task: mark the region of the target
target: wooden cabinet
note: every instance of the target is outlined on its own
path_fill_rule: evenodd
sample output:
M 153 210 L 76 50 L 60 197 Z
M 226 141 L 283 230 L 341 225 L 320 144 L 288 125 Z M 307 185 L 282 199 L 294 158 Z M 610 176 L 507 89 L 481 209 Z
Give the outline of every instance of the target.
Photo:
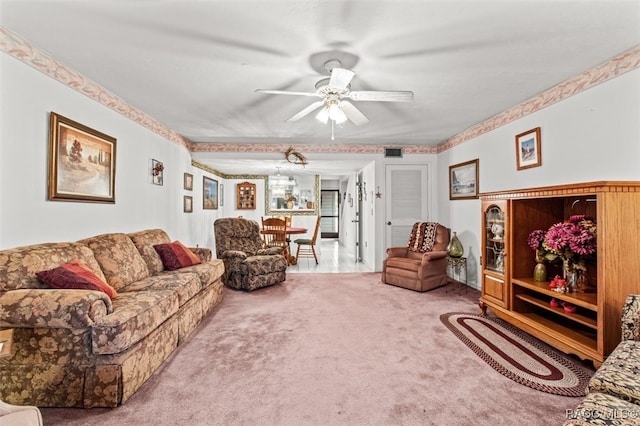
M 628 294 L 640 293 L 640 262 L 636 257 L 640 251 L 640 182 L 593 182 L 589 183 L 479 194 L 482 201 L 483 245 L 482 274 L 483 288 L 479 305 L 485 313 L 488 307 L 499 317 L 566 353 L 570 353 L 599 365 L 621 340 L 620 323 L 622 307 Z M 553 224 L 564 221 L 575 214 L 584 214 L 593 218 L 597 225 L 597 261 L 587 269 L 588 287 L 584 293 L 558 293 L 551 290 L 548 282 L 537 282 L 532 279 L 536 253 L 527 245 L 528 234 L 537 229 L 547 230 Z M 496 243 L 494 234 L 491 230 L 495 214 L 495 207 L 504 212 L 504 232 L 502 244 Z M 576 306 L 576 312 L 567 312 L 561 307 L 554 307 L 549 303 L 553 298 Z M 547 264 L 549 278 L 562 273 L 560 264 Z M 503 247 L 504 270 L 501 274 L 498 260 L 493 253 Z
M 248 182 L 244 182 L 237 184 L 237 202 L 236 209 L 241 210 L 251 210 L 256 209 L 256 185 L 252 183 Z
M 482 248 L 483 246 L 482 281 L 483 297 L 492 300 L 492 302 L 502 307 L 507 308 L 508 296 L 508 288 L 505 284 L 505 276 L 508 275 L 508 264 L 505 260 L 508 255 L 508 249 L 505 243 L 505 233 L 507 229 L 506 210 L 507 203 L 504 199 L 482 203 L 483 209 L 482 221 L 483 225 L 483 229 Z

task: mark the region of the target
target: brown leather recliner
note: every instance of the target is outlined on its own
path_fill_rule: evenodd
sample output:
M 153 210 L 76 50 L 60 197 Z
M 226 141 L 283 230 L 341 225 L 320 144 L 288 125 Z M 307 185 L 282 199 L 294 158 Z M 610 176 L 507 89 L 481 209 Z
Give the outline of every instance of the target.
M 392 247 L 387 249 L 387 257 L 384 261 L 381 279 L 384 283 L 422 292 L 439 287 L 447 283 L 447 248 L 449 241 L 449 229 L 440 224 L 432 223 L 435 230 L 431 229 L 433 233 L 432 248 L 429 243 L 423 244 L 424 240 L 429 240 L 429 238 L 423 238 L 428 222 L 419 222 L 414 225 L 407 247 Z

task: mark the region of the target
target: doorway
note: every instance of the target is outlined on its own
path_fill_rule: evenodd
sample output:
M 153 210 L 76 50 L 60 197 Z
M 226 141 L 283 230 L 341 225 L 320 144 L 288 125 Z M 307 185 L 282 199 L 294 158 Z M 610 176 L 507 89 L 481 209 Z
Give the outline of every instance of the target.
M 388 195 L 385 210 L 386 225 L 385 240 L 386 247 L 406 246 L 408 237 L 415 223 L 429 220 L 428 165 L 386 165 L 386 181 L 385 188 Z
M 320 227 L 320 234 L 321 238 L 339 238 L 339 211 L 340 195 L 339 190 L 321 190 L 320 209 L 321 220 Z

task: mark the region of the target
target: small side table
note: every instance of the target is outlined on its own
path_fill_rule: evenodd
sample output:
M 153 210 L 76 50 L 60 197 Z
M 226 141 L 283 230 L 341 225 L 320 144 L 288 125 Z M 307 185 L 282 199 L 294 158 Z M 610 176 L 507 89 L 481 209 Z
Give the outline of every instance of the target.
M 447 256 L 447 276 L 453 281 L 454 285 L 450 290 L 457 290 L 461 293 L 463 286 L 466 293 L 468 291 L 467 280 L 467 258 L 463 257 L 455 258 Z M 448 292 L 449 288 L 445 291 Z

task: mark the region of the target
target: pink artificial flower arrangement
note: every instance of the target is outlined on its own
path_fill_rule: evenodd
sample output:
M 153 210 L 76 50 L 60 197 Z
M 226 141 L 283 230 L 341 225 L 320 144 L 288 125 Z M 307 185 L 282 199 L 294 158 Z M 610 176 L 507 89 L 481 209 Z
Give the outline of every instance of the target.
M 551 226 L 546 232 L 542 230 L 535 230 L 529 234 L 528 241 L 528 245 L 547 260 L 552 261 L 559 258 L 566 264 L 569 269 L 585 269 L 585 260 L 596 254 L 597 240 L 596 224 L 592 220 L 584 215 L 571 215 L 567 221 L 558 223 Z

